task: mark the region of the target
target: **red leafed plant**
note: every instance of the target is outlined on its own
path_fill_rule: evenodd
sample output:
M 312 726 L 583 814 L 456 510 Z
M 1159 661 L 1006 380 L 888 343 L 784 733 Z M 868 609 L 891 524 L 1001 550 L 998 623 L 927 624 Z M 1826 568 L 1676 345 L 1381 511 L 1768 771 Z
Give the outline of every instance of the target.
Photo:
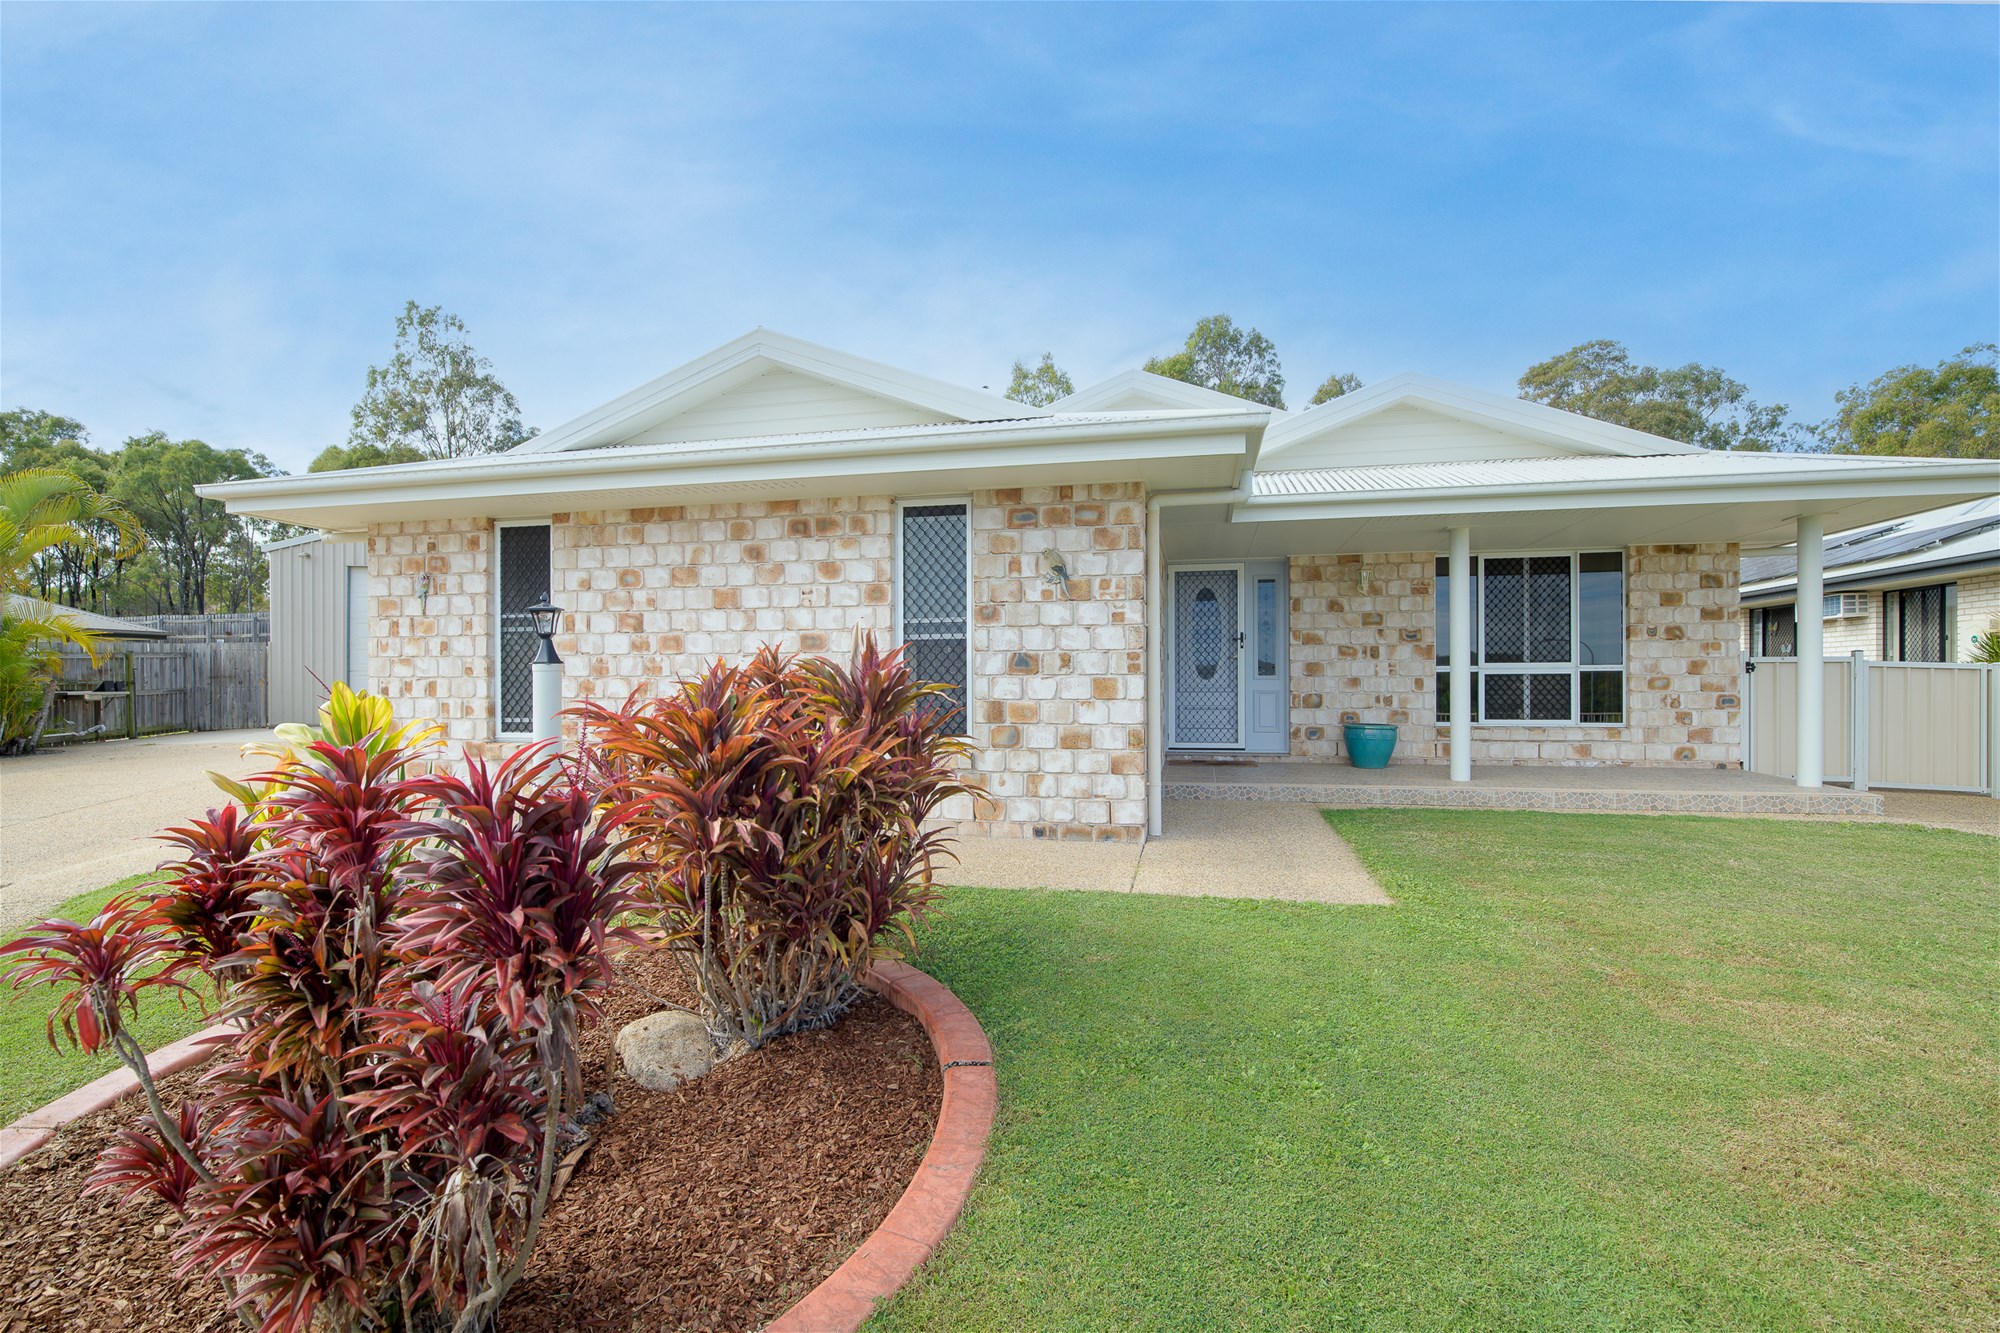
M 577 707 L 589 762 L 611 778 L 605 799 L 654 865 L 644 904 L 691 973 L 711 1033 L 721 1045 L 758 1047 L 780 1034 L 830 1024 L 854 1003 L 871 960 L 895 953 L 883 936 L 908 926 L 933 901 L 932 872 L 948 835 L 923 824 L 945 800 L 964 791 L 953 766 L 967 743 L 949 733 L 945 687 L 919 682 L 902 656 L 862 637 L 849 661 L 782 657 L 769 648 L 739 667 L 718 662 L 664 699 Z
M 436 755 L 425 732 L 390 726 L 374 700 L 350 697 L 331 706 L 318 733 L 290 735 L 277 770 L 229 789 L 241 802 L 164 835 L 182 850 L 152 900 L 120 899 L 90 924 L 46 921 L 0 953 L 20 956 L 13 981 L 68 986 L 49 1028 L 90 1050 L 107 1044 L 138 1072 L 153 1116 L 105 1150 L 90 1188 L 156 1194 L 181 1214 L 177 1243 L 182 1272 L 217 1272 L 244 1324 L 271 1333 L 485 1330 L 523 1270 L 548 1201 L 558 1151 L 574 1138 L 581 1091 L 576 1040 L 610 974 L 609 948 L 630 936 L 613 923 L 629 906 L 626 884 L 642 867 L 624 858 L 617 811 L 602 810 L 586 770 L 532 746 L 493 768 L 473 762 L 463 776 L 428 772 Z M 198 965 L 216 982 L 222 1014 L 239 1028 L 192 1098 L 170 1115 L 124 1022 L 146 988 L 182 986 L 179 973 Z

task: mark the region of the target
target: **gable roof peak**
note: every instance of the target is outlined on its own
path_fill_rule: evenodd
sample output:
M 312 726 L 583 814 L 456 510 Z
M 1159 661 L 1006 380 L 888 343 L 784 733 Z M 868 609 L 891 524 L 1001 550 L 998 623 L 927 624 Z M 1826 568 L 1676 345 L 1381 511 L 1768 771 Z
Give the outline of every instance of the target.
M 762 374 L 781 369 L 953 421 L 1019 420 L 1050 415 L 1050 409 L 1031 406 L 847 353 L 760 325 L 647 383 L 517 446 L 514 453 L 550 453 L 617 443 L 624 436 L 709 401 Z
M 1141 369 L 1131 369 L 1086 387 L 1051 404 L 1051 410 L 1067 413 L 1131 409 L 1136 405 L 1170 408 L 1224 408 L 1267 413 L 1273 423 L 1289 415 L 1282 409 L 1274 409 L 1265 405 Z
M 1264 459 L 1395 408 L 1409 407 L 1485 427 L 1578 454 L 1642 456 L 1707 452 L 1699 446 L 1650 434 L 1501 393 L 1452 382 L 1418 372 L 1402 372 L 1273 423 L 1262 450 Z

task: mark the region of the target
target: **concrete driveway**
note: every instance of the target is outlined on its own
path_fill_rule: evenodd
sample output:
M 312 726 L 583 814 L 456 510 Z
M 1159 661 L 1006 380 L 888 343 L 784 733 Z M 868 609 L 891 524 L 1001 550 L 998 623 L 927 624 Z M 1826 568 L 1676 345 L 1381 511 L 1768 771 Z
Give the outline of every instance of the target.
M 240 777 L 256 772 L 263 764 L 241 757 L 242 745 L 269 738 L 270 732 L 260 729 L 78 744 L 32 756 L 0 759 L 0 938 L 68 898 L 157 866 L 171 850 L 152 840 L 160 829 L 201 813 L 225 799 L 205 775 L 209 769 Z

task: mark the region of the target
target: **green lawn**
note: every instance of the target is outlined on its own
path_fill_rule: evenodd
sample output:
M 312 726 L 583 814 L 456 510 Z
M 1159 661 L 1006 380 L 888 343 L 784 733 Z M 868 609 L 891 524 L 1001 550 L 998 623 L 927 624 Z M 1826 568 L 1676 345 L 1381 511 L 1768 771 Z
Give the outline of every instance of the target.
M 953 987 L 984 1022 L 997 1050 L 1001 1115 L 974 1200 L 935 1262 L 871 1324 L 873 1330 L 1470 1328 L 1981 1327 L 2000 1325 L 2000 866 L 1992 839 L 1904 826 L 1466 812 L 1366 811 L 1330 815 L 1399 904 L 1367 908 L 1069 893 L 951 890 L 915 962 Z
M 46 1021 L 57 994 L 40 986 L 17 991 L 6 980 L 9 964 L 0 964 L 0 1091 L 0 1124 L 5 1124 L 52 1099 L 119 1066 L 115 1058 L 107 1053 L 88 1058 L 66 1047 L 60 1054 L 50 1047 L 46 1035 Z M 204 1024 L 199 1009 L 182 1006 L 176 997 L 155 995 L 144 1001 L 134 1030 L 149 1050 L 198 1030 Z M 105 888 L 73 898 L 45 915 L 87 921 L 115 894 L 149 879 L 150 875 L 137 875 Z

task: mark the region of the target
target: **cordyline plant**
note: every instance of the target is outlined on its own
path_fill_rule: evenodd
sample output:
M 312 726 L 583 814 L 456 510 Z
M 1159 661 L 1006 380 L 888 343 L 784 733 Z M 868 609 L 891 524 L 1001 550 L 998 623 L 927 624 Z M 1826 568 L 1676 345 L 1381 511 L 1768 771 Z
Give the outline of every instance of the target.
M 654 865 L 642 904 L 691 975 L 710 1033 L 724 1049 L 760 1046 L 779 1035 L 830 1024 L 855 1002 L 872 959 L 897 956 L 884 934 L 901 931 L 933 901 L 932 873 L 948 835 L 924 824 L 943 801 L 966 790 L 953 773 L 966 742 L 950 733 L 946 687 L 918 681 L 902 655 L 861 636 L 849 661 L 783 657 L 768 648 L 740 667 L 718 662 L 665 698 L 579 706 L 584 755 L 606 782 L 606 807 Z
M 182 850 L 152 898 L 120 898 L 89 924 L 46 921 L 0 952 L 19 957 L 12 981 L 66 987 L 50 1021 L 50 1041 L 114 1050 L 138 1075 L 152 1115 L 107 1148 L 89 1187 L 126 1196 L 149 1191 L 177 1210 L 180 1271 L 218 1273 L 244 1325 L 272 1333 L 486 1329 L 527 1262 L 583 1097 L 576 1042 L 611 974 L 609 949 L 632 936 L 612 923 L 631 906 L 627 887 L 643 867 L 625 859 L 618 817 L 581 769 L 540 746 L 521 750 L 495 768 L 473 761 L 462 776 L 437 770 L 436 729 L 391 724 L 385 702 L 336 688 L 317 729 L 292 729 L 270 753 L 279 765 L 250 784 L 224 783 L 239 802 L 163 835 Z M 166 1109 L 127 1021 L 148 988 L 179 988 L 193 968 L 213 979 L 221 1014 L 239 1030 L 190 1100 Z

